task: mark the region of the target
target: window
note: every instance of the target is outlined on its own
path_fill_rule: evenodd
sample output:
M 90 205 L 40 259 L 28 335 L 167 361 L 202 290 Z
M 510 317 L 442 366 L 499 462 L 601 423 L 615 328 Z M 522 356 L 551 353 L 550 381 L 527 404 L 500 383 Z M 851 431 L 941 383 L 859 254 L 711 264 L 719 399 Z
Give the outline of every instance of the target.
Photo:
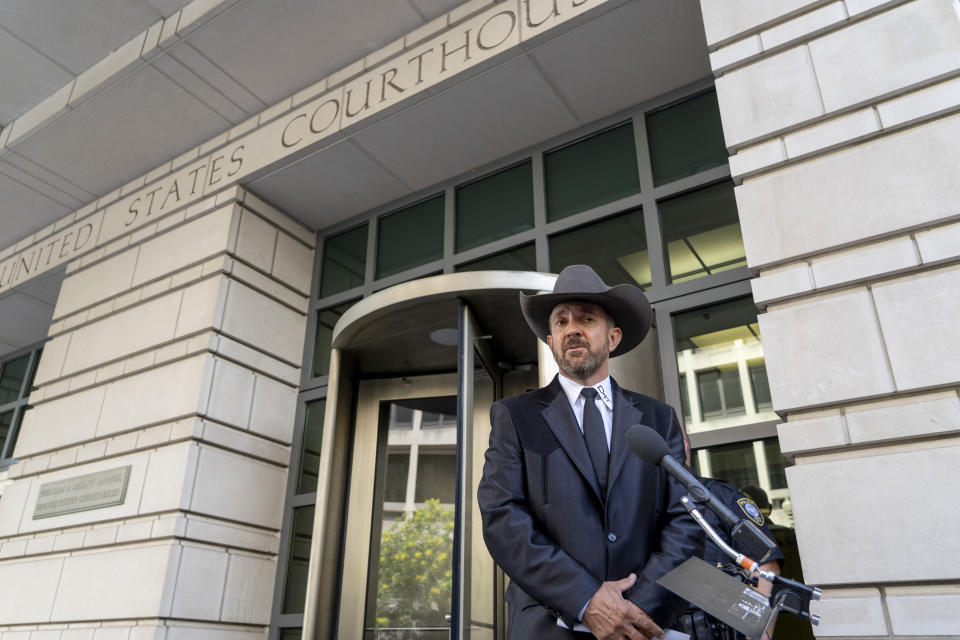
M 443 250 L 443 229 L 444 201 L 443 194 L 380 218 L 378 228 L 376 278 L 382 278 L 442 258 Z
M 677 364 L 681 385 L 680 393 L 689 409 L 684 412 L 690 418 L 685 422 L 688 433 L 778 419 L 772 408 L 755 308 L 751 298 L 743 298 L 677 314 L 673 318 Z
M 456 266 L 456 271 L 508 270 L 531 271 L 536 271 L 536 259 L 535 248 L 533 244 L 527 244 L 522 246 Z
M 728 156 L 723 136 L 716 92 L 712 90 L 699 95 L 650 113 L 646 117 L 647 133 L 654 185 L 659 186 L 727 163 Z
M 456 189 L 456 251 L 464 251 L 533 227 L 534 218 L 531 162 L 523 163 L 470 183 Z
M 3 363 L 0 369 L 0 406 L 8 404 L 19 399 L 23 392 L 24 383 L 26 380 L 31 354 L 28 353 L 23 355 L 9 360 Z
M 549 240 L 551 270 L 557 272 L 572 264 L 585 264 L 593 267 L 603 280 L 609 285 L 624 283 L 634 284 L 645 290 L 651 288 L 651 270 L 645 235 L 643 213 L 637 209 L 553 236 Z
M 311 506 L 294 509 L 292 532 L 293 538 L 289 548 L 287 563 L 286 581 L 282 608 L 284 614 L 303 613 L 305 603 L 307 576 L 309 563 L 315 507 Z
M 728 444 L 699 449 L 694 452 L 692 463 L 698 475 L 724 480 L 749 496 L 764 510 L 773 527 L 793 528 L 793 514 L 786 482 L 786 469 L 790 463 L 782 456 L 776 437 Z M 769 504 L 766 508 L 763 504 L 764 500 Z
M 38 347 L 33 347 L 21 352 L 11 354 L 0 360 L 0 471 L 12 463 L 20 426 L 29 407 L 27 403 L 42 350 Z
M 300 474 L 297 489 L 297 494 L 316 493 L 321 449 L 323 423 L 326 404 L 325 398 L 307 403 L 305 410 L 305 416 L 301 452 Z
M 333 329 L 340 318 L 356 301 L 353 301 L 319 311 L 317 315 L 317 324 L 312 371 L 314 376 L 323 376 L 328 374 L 330 363 L 330 350 L 332 345 Z
M 364 224 L 353 229 L 328 238 L 324 243 L 320 291 L 319 295 L 322 298 L 363 285 L 366 262 L 367 238 L 367 225 Z
M 728 181 L 659 202 L 658 206 L 668 265 L 669 282 L 682 282 L 747 265 L 732 183 Z
M 632 123 L 626 123 L 547 153 L 544 157 L 547 210 L 547 221 L 555 221 L 580 212 L 639 192 L 640 187 Z

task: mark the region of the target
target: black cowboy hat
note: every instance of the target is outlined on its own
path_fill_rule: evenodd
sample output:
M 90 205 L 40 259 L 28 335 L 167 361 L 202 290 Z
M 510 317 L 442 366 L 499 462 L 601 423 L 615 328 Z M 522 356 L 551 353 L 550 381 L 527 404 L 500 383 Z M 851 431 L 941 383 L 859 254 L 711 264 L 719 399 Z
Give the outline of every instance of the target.
M 520 293 L 520 303 L 523 314 L 532 331 L 545 343 L 550 331 L 549 317 L 554 307 L 563 302 L 573 301 L 592 302 L 602 307 L 612 318 L 615 325 L 621 329 L 623 335 L 620 344 L 610 353 L 611 357 L 624 354 L 639 344 L 647 333 L 652 323 L 652 310 L 646 297 L 638 287 L 626 284 L 608 287 L 591 267 L 584 265 L 571 265 L 562 270 L 557 279 L 552 293 L 529 295 Z

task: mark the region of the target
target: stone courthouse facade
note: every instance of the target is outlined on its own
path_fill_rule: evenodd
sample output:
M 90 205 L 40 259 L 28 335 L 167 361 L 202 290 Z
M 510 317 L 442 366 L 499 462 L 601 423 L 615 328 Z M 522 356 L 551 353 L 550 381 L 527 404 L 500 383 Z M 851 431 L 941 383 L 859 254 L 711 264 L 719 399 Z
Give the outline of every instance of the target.
M 645 344 L 613 364 L 619 380 L 674 405 L 688 428 L 700 472 L 763 488 L 771 501 L 770 517 L 788 547 L 788 571 L 823 589 L 817 638 L 960 637 L 960 519 L 952 493 L 960 463 L 960 8 L 958 0 L 315 0 L 85 0 L 57 6 L 23 1 L 0 6 L 0 377 L 0 640 L 303 638 L 503 638 L 503 580 L 479 541 L 472 497 L 486 439 L 488 402 L 550 379 L 552 364 L 526 331 L 515 304 L 517 291 L 545 289 L 566 264 L 589 263 L 608 281 L 643 286 L 655 309 L 656 327 Z M 811 637 L 793 626 L 777 637 Z

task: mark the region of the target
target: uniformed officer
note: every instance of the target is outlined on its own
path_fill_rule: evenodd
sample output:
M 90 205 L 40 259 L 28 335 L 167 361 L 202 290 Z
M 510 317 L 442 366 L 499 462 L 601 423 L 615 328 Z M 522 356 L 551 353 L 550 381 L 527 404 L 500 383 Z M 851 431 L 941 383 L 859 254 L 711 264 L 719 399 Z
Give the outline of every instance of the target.
M 772 541 L 773 536 L 769 528 L 767 519 L 755 501 L 732 485 L 721 480 L 697 476 L 705 488 L 738 517 L 751 520 L 760 527 Z M 732 563 L 732 559 L 717 546 L 708 536 L 707 536 L 702 559 L 715 566 L 720 567 Z M 723 540 L 732 546 L 729 533 L 721 523 L 719 516 L 707 507 L 699 510 L 704 518 Z M 784 555 L 777 546 L 760 566 L 762 570 L 771 571 L 779 575 Z M 769 597 L 772 590 L 772 583 L 760 578 L 756 589 Z M 691 458 L 691 450 L 688 437 L 684 430 L 684 445 L 686 457 L 686 465 L 690 468 Z M 770 640 L 773 632 L 772 627 L 762 640 Z M 742 634 L 736 633 L 736 638 L 743 638 Z

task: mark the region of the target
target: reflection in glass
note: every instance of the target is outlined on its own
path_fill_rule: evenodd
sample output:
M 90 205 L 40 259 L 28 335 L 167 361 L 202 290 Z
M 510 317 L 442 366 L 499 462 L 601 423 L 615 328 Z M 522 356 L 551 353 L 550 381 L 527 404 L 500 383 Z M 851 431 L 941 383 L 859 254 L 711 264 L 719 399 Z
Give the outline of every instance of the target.
M 716 92 L 710 91 L 648 114 L 646 118 L 648 142 L 655 186 L 662 185 L 726 163 L 728 156 L 722 130 Z
M 785 470 L 789 463 L 782 455 L 776 437 L 748 442 L 742 442 L 699 449 L 693 453 L 693 466 L 698 475 L 720 479 L 734 486 L 754 499 L 775 526 L 793 527 L 792 506 L 789 499 Z M 767 506 L 761 503 L 764 499 L 768 502 Z
M 423 503 L 432 498 L 436 499 L 445 504 L 453 504 L 455 500 L 456 476 L 456 451 L 434 452 L 425 447 L 421 447 L 417 464 L 415 496 L 415 502 Z
M 684 424 L 690 424 L 691 414 L 689 400 L 686 393 L 681 393 L 681 401 Z M 680 382 L 680 389 L 682 390 L 686 389 L 686 374 L 682 372 L 679 376 Z
M 782 454 L 777 439 L 764 440 L 764 454 L 769 471 L 770 483 L 770 487 L 775 490 L 783 489 L 787 489 L 786 473 L 785 470 L 790 464 Z
M 287 566 L 287 570 L 283 601 L 283 614 L 304 613 L 306 589 L 315 507 L 311 505 L 294 509 L 292 533 Z
M 407 485 L 410 463 L 410 456 L 409 452 L 403 452 L 399 453 L 388 453 L 387 462 L 384 502 L 396 502 L 403 503 L 407 502 Z
M 457 188 L 456 193 L 456 216 L 455 243 L 456 251 L 460 252 L 532 228 L 534 223 L 533 209 L 532 164 L 528 161 Z
M 447 414 L 434 412 L 424 411 L 422 415 L 421 429 L 428 429 L 451 428 L 456 428 L 456 414 Z
M 631 195 L 640 191 L 633 127 L 629 122 L 544 154 L 544 164 L 546 191 L 547 221 L 555 221 L 585 210 Z
M 550 269 L 555 273 L 572 264 L 585 264 L 591 266 L 608 285 L 627 283 L 636 285 L 645 290 L 651 287 L 651 274 L 642 213 L 640 208 L 549 237 Z
M 700 402 L 701 410 L 705 420 L 728 416 L 738 416 L 744 414 L 743 398 L 738 370 L 735 363 L 727 363 L 722 366 L 697 372 L 697 384 L 700 396 Z
M 20 398 L 20 394 L 27 371 L 30 355 L 27 354 L 3 363 L 0 372 L 0 406 L 16 400 Z
M 749 297 L 679 314 L 673 316 L 678 368 L 687 432 L 693 432 L 777 419 L 772 407 L 755 307 Z
M 330 356 L 333 330 L 338 320 L 356 301 L 351 301 L 340 305 L 319 311 L 314 349 L 313 366 L 312 370 L 313 376 L 321 376 L 329 374 Z
M 392 404 L 390 410 L 390 429 L 413 429 L 414 410 L 408 407 L 403 406 L 396 404 Z
M 364 281 L 367 243 L 367 224 L 365 223 L 348 231 L 327 238 L 324 243 L 319 296 L 322 298 L 362 285 Z
M 706 450 L 709 457 L 709 476 L 724 480 L 738 488 L 759 483 L 759 474 L 752 443 L 747 442 L 712 447 Z
M 758 413 L 772 410 L 772 400 L 770 392 L 764 360 L 762 358 L 754 360 L 748 361 L 748 370 L 754 398 L 754 405 Z
M 536 271 L 536 258 L 534 244 L 531 243 L 512 249 L 459 265 L 455 267 L 456 272 L 473 271 L 496 270 Z
M 444 199 L 442 194 L 380 218 L 378 222 L 378 235 L 376 269 L 376 278 L 381 278 L 442 258 L 443 248 Z
M 302 628 L 286 628 L 281 630 L 280 635 L 280 640 L 301 640 L 302 634 Z
M 320 458 L 324 415 L 326 403 L 325 398 L 307 403 L 305 409 L 302 451 L 300 473 L 297 490 L 297 494 L 312 493 L 316 492 Z
M 456 428 L 424 432 L 421 428 L 425 411 L 443 414 L 456 413 L 456 397 L 409 400 L 391 404 L 383 414 L 387 423 L 381 431 L 378 458 L 380 466 L 375 481 L 380 502 L 376 505 L 371 544 L 369 584 L 365 623 L 365 637 L 374 640 L 402 640 L 417 638 L 447 638 L 449 631 L 447 616 L 451 609 L 453 565 L 454 501 L 456 482 Z M 411 475 L 414 479 L 414 487 L 406 486 Z M 437 446 L 450 453 L 438 453 Z
M 662 231 L 668 259 L 668 276 L 670 282 L 681 282 L 747 265 L 732 182 L 724 182 L 712 186 L 666 200 L 658 202 Z

